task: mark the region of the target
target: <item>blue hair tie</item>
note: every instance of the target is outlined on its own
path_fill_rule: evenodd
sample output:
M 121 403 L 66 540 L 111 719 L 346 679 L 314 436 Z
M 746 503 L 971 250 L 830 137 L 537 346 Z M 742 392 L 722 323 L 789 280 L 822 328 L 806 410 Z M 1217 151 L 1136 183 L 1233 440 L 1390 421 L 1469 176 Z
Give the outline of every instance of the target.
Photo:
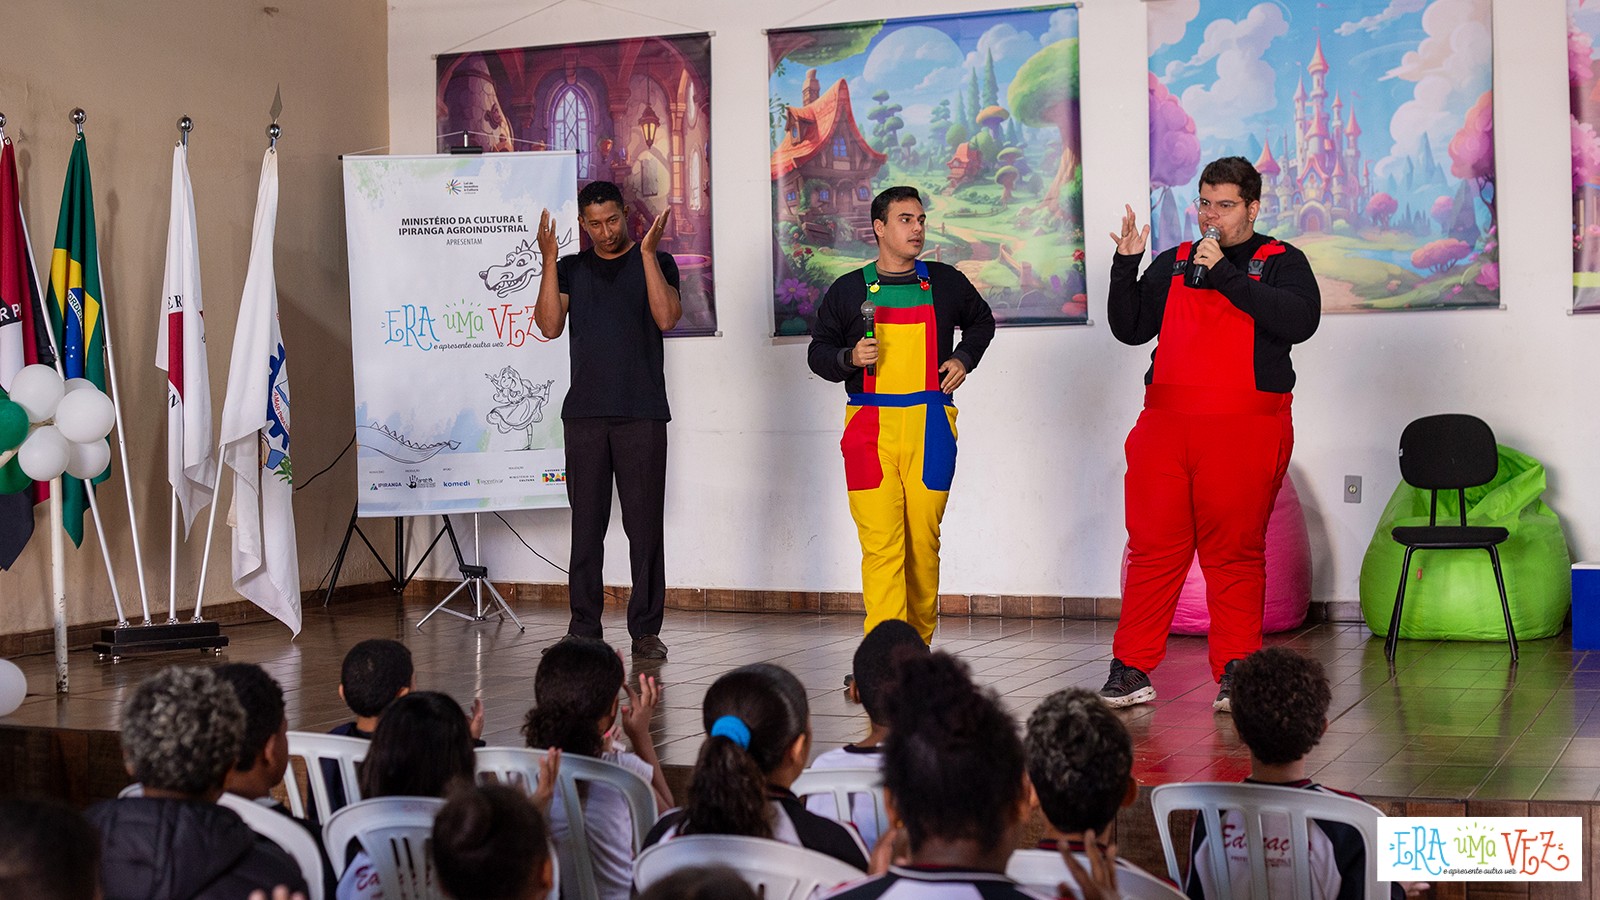
M 750 728 L 738 716 L 724 715 L 715 721 L 709 731 L 710 737 L 726 737 L 743 750 L 748 750 L 751 738 Z

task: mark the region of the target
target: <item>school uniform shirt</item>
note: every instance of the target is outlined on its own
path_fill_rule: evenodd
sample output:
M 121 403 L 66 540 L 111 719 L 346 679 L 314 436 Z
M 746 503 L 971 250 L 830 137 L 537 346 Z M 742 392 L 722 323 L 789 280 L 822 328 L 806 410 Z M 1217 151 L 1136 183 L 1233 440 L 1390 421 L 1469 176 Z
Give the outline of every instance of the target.
M 850 798 L 850 814 L 847 822 L 842 818 L 833 797 L 825 793 L 807 796 L 805 804 L 808 811 L 854 827 L 869 850 L 876 845 L 879 836 L 874 798 L 869 794 L 852 794 Z M 860 768 L 880 768 L 882 746 L 866 747 L 847 745 L 821 754 L 809 766 L 813 769 Z
M 1020 885 L 999 873 L 945 867 L 908 865 L 891 867 L 885 874 L 843 886 L 823 895 L 824 900 L 1053 900 L 1053 895 L 1037 893 Z
M 626 900 L 630 897 L 633 873 L 633 840 L 634 828 L 626 800 L 622 793 L 609 785 L 591 782 L 587 784 L 583 805 L 584 821 L 599 897 L 603 900 Z M 597 758 L 621 766 L 649 783 L 653 780 L 653 767 L 631 751 L 609 750 Z M 549 817 L 553 841 L 559 845 L 569 839 L 570 825 L 562 796 L 558 791 L 552 800 Z
M 826 854 L 866 872 L 868 851 L 857 832 L 835 821 L 808 811 L 803 803 L 789 790 L 768 785 L 769 801 L 773 809 L 772 839 Z M 678 835 L 684 816 L 682 808 L 675 808 L 662 815 L 645 839 L 644 846 L 649 847 Z

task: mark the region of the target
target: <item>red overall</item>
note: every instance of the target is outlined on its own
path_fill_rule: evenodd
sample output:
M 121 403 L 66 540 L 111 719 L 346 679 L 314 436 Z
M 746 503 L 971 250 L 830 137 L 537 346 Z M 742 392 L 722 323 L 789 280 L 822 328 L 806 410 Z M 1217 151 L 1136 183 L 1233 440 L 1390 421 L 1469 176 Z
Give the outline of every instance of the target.
M 1225 664 L 1260 649 L 1264 601 L 1264 556 L 1266 524 L 1292 451 L 1291 394 L 1257 391 L 1254 366 L 1255 322 L 1216 290 L 1190 287 L 1183 278 L 1188 266 L 1177 266 L 1167 297 L 1144 410 L 1126 440 L 1125 500 L 1129 558 L 1121 612 L 1113 643 L 1114 656 L 1127 665 L 1148 673 L 1162 660 L 1179 593 L 1197 549 L 1206 584 L 1210 616 L 1209 659 L 1214 679 L 1220 680 Z M 1252 258 L 1250 277 L 1260 280 L 1264 260 L 1285 250 L 1278 241 L 1263 244 Z M 1177 249 L 1178 262 L 1187 261 L 1192 246 L 1186 242 Z

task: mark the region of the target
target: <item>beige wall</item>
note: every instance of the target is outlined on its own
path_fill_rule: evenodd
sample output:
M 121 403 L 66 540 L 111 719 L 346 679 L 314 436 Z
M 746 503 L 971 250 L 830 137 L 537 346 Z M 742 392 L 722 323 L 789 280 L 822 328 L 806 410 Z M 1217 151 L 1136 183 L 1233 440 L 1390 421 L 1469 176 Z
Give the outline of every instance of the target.
M 67 116 L 74 106 L 85 108 L 108 313 L 121 387 L 131 472 L 117 470 L 100 495 L 124 603 L 137 621 L 138 599 L 124 494 L 132 483 L 152 604 L 165 619 L 168 556 L 163 375 L 153 365 L 176 119 L 186 114 L 196 121 L 189 154 L 198 218 L 214 415 L 219 421 L 239 297 L 244 279 L 255 196 L 273 92 L 281 84 L 280 198 L 276 250 L 279 302 L 294 401 L 292 455 L 302 481 L 333 460 L 353 432 L 347 279 L 338 155 L 387 143 L 386 10 L 383 0 L 271 0 L 272 6 L 235 0 L 5 0 L 0 9 L 0 107 L 17 150 L 35 259 L 43 262 L 50 250 L 73 131 Z M 354 500 L 353 455 L 295 498 L 302 586 L 313 587 L 332 561 Z M 0 635 L 49 628 L 49 560 L 44 507 L 39 506 L 34 539 L 12 571 L 0 574 Z M 80 623 L 113 618 L 111 597 L 91 526 L 81 549 L 67 547 L 69 622 Z M 223 508 L 217 526 L 206 603 L 236 601 L 229 573 L 229 533 Z M 193 608 L 206 520 L 200 518 L 189 544 L 179 548 L 179 606 Z M 353 554 L 344 581 L 376 580 L 376 565 Z

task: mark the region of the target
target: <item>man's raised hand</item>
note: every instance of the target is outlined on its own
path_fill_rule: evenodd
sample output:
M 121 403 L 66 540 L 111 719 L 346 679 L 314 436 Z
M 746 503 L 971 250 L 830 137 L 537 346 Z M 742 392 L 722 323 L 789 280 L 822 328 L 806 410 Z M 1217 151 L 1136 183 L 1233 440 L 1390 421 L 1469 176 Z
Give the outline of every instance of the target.
M 544 209 L 541 213 L 536 239 L 540 252 L 546 260 L 552 260 L 557 256 L 559 249 L 554 218 L 548 210 Z
M 1136 217 L 1130 205 L 1125 205 L 1126 211 L 1121 223 L 1120 233 L 1113 231 L 1110 235 L 1116 244 L 1117 253 L 1123 255 L 1138 255 L 1144 253 L 1149 233 L 1149 225 L 1147 224 L 1141 228 L 1137 225 Z
M 657 217 L 640 242 L 642 253 L 653 255 L 657 250 L 671 215 L 671 208 L 670 206 Z

